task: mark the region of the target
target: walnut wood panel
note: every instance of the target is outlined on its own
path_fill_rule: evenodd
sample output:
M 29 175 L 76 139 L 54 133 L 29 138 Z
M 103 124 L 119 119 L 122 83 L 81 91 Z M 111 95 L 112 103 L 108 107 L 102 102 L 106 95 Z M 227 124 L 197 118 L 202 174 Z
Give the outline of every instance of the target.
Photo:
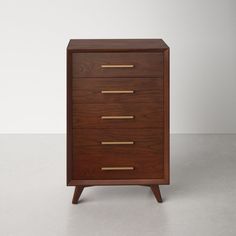
M 76 78 L 72 80 L 73 88 L 72 95 L 73 99 L 73 103 L 136 103 L 163 103 L 163 78 Z M 102 91 L 133 91 L 133 93 L 113 93 L 108 94 L 102 93 Z
M 156 178 L 150 179 L 152 178 L 146 179 L 141 178 L 133 179 L 105 179 L 101 180 L 101 179 L 92 180 L 88 179 L 84 180 L 80 179 L 72 179 L 68 184 L 68 186 L 84 185 L 88 186 L 101 185 L 108 185 L 106 186 L 115 185 L 135 185 L 160 184 L 160 185 L 165 184 L 169 184 L 166 180 L 166 179 L 162 177 L 160 178 Z
M 163 127 L 163 104 L 159 103 L 147 103 L 143 104 L 139 103 L 140 104 L 73 104 L 73 128 L 111 128 L 115 129 L 120 128 L 156 128 Z M 134 119 L 126 120 L 127 119 L 121 120 L 105 120 L 101 119 L 101 116 L 134 116 Z
M 72 71 L 73 77 L 159 77 L 163 75 L 163 53 L 154 52 L 156 53 L 73 53 Z M 119 65 L 133 65 L 133 68 L 102 68 L 101 65 L 112 65 L 110 64 Z
M 169 49 L 164 51 L 164 79 L 163 77 L 164 84 L 163 88 L 164 94 L 164 110 L 163 115 L 164 119 L 164 125 L 163 129 L 164 133 L 164 155 L 163 153 L 164 161 L 164 178 L 166 182 L 166 184 L 169 184 L 170 180 L 170 117 L 169 113 L 170 105 L 169 93 L 170 89 L 169 78 Z
M 71 39 L 67 48 L 69 50 L 87 52 L 103 52 L 112 51 L 112 52 L 116 51 L 120 52 L 121 51 L 131 52 L 135 51 L 139 51 L 143 52 L 148 51 L 154 52 L 152 51 L 162 51 L 168 49 L 168 47 L 165 42 L 161 39 Z
M 137 156 L 153 156 L 155 159 L 158 155 L 163 154 L 163 133 L 162 129 L 77 129 L 73 131 L 73 154 L 75 155 L 92 156 L 98 158 L 104 156 L 116 158 L 117 157 L 126 158 L 128 157 L 135 160 Z M 114 142 L 131 141 L 134 143 L 132 144 L 104 145 L 100 143 L 103 141 Z
M 139 156 L 134 159 L 130 157 L 123 158 L 119 157 L 106 156 L 102 156 L 99 158 L 94 158 L 93 156 L 81 155 L 74 155 L 73 160 L 73 179 L 125 179 L 148 178 L 163 178 L 163 155 L 159 155 L 158 157 L 154 158 L 151 156 Z M 118 170 L 102 171 L 101 168 L 103 167 L 133 167 L 135 170 Z
M 72 131 L 72 95 L 71 97 L 72 91 L 72 54 L 68 49 L 67 52 L 67 95 L 66 93 L 67 97 L 67 126 L 66 145 L 67 165 L 67 185 L 69 185 L 72 179 L 72 168 L 73 164 L 72 155 Z

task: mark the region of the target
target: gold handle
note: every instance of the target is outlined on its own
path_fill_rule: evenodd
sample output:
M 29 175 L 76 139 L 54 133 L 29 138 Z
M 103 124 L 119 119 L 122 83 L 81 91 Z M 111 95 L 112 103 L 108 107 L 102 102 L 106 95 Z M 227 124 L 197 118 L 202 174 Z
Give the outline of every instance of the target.
M 101 119 L 134 119 L 134 116 L 101 116 Z
M 135 66 L 131 64 L 121 65 L 123 64 L 117 65 L 118 64 L 114 65 L 111 64 L 107 65 L 101 65 L 101 68 L 132 68 Z
M 132 145 L 135 143 L 133 141 L 121 142 L 114 142 L 102 141 L 101 144 L 104 145 Z
M 103 94 L 132 94 L 135 92 L 133 90 L 119 91 L 110 91 L 104 90 L 100 92 Z
M 134 170 L 134 167 L 102 167 L 101 170 L 103 171 L 118 170 Z

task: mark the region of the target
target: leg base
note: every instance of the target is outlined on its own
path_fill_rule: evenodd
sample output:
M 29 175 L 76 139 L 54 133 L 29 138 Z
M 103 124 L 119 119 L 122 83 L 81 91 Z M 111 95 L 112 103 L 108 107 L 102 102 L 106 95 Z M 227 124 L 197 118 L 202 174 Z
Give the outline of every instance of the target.
M 159 185 L 152 185 L 150 186 L 153 193 L 156 199 L 159 203 L 163 202 L 162 199 L 160 189 L 159 190 Z
M 76 186 L 74 192 L 73 198 L 72 200 L 72 204 L 78 204 L 79 199 L 85 186 L 79 185 L 80 186 Z M 162 200 L 161 193 L 159 187 L 159 185 L 143 185 L 145 186 L 149 186 L 151 189 L 156 199 L 159 203 L 163 202 Z
M 76 186 L 75 189 L 72 201 L 72 204 L 78 204 L 78 202 L 84 188 L 84 186 Z

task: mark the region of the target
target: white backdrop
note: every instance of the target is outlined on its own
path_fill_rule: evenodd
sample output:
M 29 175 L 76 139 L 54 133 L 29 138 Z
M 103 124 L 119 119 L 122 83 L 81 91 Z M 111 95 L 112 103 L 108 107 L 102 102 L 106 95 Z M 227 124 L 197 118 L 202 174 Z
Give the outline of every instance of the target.
M 235 93 L 236 83 L 236 0 L 168 0 L 164 1 L 152 0 L 66 0 L 37 0 L 0 0 L 0 125 L 0 133 L 65 133 L 66 123 L 66 108 L 65 51 L 69 38 L 163 38 L 171 49 L 171 133 L 236 133 L 236 97 Z

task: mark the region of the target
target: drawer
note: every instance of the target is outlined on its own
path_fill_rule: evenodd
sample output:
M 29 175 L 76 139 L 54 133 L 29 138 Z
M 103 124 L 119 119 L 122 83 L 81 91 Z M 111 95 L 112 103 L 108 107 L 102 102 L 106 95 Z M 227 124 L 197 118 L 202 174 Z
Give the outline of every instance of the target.
M 129 179 L 136 178 L 163 178 L 163 133 L 162 129 L 143 129 L 139 130 L 135 129 L 127 129 L 122 130 L 108 129 L 79 129 L 73 131 L 73 175 L 75 179 L 114 179 L 125 178 Z M 133 144 L 114 144 L 114 142 L 133 142 Z M 113 142 L 113 144 L 101 144 L 102 141 L 109 142 Z
M 95 179 L 150 179 L 156 179 L 163 178 L 163 156 L 159 155 L 157 159 L 150 158 L 149 156 L 141 157 L 137 157 L 136 160 L 131 159 L 131 157 L 127 158 L 121 158 L 103 157 L 95 159 L 90 156 L 81 156 L 80 158 L 74 157 L 73 162 L 73 167 L 72 171 L 73 179 L 86 179 L 90 180 Z
M 77 129 L 73 131 L 73 148 L 77 151 L 82 155 L 105 156 L 110 156 L 112 151 L 113 157 L 123 157 L 129 155 L 133 155 L 133 157 L 147 155 L 155 157 L 155 155 L 163 153 L 163 129 Z
M 163 103 L 163 78 L 78 78 L 73 80 L 73 89 L 72 93 L 73 103 Z
M 159 77 L 163 75 L 163 53 L 159 52 L 142 53 L 138 53 L 132 52 L 134 53 L 73 53 L 72 64 L 72 73 L 73 77 Z
M 163 103 L 153 103 L 123 104 L 73 104 L 73 111 L 72 126 L 74 129 L 81 128 L 113 128 L 111 129 L 120 128 L 158 128 L 163 127 Z
M 79 179 L 104 179 L 133 178 L 161 178 L 163 174 L 163 133 L 162 129 L 129 129 L 125 130 L 117 129 L 79 129 L 73 131 L 73 160 L 74 166 L 73 168 L 74 178 Z M 101 143 L 105 141 L 105 145 Z

